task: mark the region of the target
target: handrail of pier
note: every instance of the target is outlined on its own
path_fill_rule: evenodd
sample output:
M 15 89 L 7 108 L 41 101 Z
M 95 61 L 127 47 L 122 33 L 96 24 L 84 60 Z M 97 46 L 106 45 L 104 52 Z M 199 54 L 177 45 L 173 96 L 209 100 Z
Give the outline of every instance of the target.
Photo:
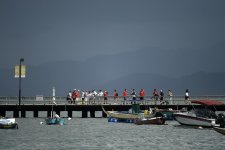
M 96 97 L 95 100 L 91 100 L 85 99 L 83 102 L 80 97 L 80 99 L 76 100 L 75 104 L 70 104 L 66 99 L 66 97 L 62 97 L 59 96 L 55 97 L 55 103 L 61 105 L 100 105 L 105 104 L 104 101 L 103 97 Z M 53 104 L 53 99 L 51 96 L 43 97 L 45 96 L 41 97 L 34 96 L 32 97 L 28 96 L 26 97 L 21 97 L 21 105 L 48 105 Z M 195 95 L 190 97 L 190 100 L 216 100 L 225 103 L 225 95 Z M 132 97 L 130 96 L 127 97 L 128 101 L 124 101 L 122 96 L 118 96 L 118 100 L 114 100 L 114 96 L 108 96 L 108 99 L 106 104 L 113 105 L 117 104 L 122 105 L 124 105 L 131 104 L 132 100 L 131 102 Z M 18 98 L 16 95 L 15 97 L 11 96 L 10 97 L 4 96 L 0 96 L 0 105 L 18 105 L 19 103 Z M 172 104 L 170 101 L 168 96 L 164 96 L 164 101 L 168 101 L 169 103 L 167 104 L 172 105 L 182 105 L 186 104 L 186 102 L 183 96 L 177 95 L 179 96 L 173 96 L 172 99 Z M 152 105 L 159 104 L 159 97 L 157 102 L 154 98 L 155 97 L 149 96 L 145 96 L 144 100 L 140 102 L 138 96 L 137 99 L 137 103 L 145 104 L 148 105 Z M 166 105 L 166 103 L 163 104 Z

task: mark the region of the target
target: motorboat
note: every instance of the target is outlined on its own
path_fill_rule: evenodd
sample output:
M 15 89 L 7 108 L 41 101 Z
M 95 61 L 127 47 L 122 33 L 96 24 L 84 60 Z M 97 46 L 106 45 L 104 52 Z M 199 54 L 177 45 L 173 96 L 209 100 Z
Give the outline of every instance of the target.
M 196 109 L 195 110 L 194 105 L 192 110 L 186 112 L 182 112 L 174 113 L 173 115 L 176 121 L 178 122 L 182 125 L 201 126 L 202 127 L 211 127 L 216 126 L 216 123 L 217 115 L 215 114 L 216 113 L 207 107 L 209 106 L 224 105 L 224 103 L 218 101 L 212 100 L 194 100 L 190 102 L 192 103 L 199 104 L 205 106 L 205 108 Z
M 18 129 L 18 125 L 16 121 L 15 122 L 15 118 L 9 118 L 1 117 L 0 120 L 0 129 Z

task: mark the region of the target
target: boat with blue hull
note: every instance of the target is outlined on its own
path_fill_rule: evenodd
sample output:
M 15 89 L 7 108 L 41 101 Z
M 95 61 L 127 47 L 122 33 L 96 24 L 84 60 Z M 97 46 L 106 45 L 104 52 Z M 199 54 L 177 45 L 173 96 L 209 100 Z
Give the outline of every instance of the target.
M 123 123 L 134 123 L 134 119 L 129 119 L 117 118 L 109 117 L 108 120 L 108 122 Z

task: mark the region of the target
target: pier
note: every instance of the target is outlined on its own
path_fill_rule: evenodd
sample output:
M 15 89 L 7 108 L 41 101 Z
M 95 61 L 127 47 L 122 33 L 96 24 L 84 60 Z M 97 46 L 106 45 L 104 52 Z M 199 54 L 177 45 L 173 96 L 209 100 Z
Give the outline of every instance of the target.
M 140 109 L 143 110 L 151 108 L 166 109 L 180 110 L 184 108 L 188 110 L 195 108 L 204 107 L 201 105 L 195 104 L 191 105 L 185 103 L 184 98 L 180 96 L 173 97 L 173 103 L 170 102 L 168 97 L 163 98 L 170 103 L 169 104 L 160 104 L 159 101 L 155 101 L 151 96 L 146 96 L 143 101 L 136 100 L 135 102 L 130 100 L 124 101 L 121 96 L 116 102 L 110 95 L 106 104 L 105 104 L 102 97 L 96 97 L 96 99 L 91 101 L 86 100 L 82 101 L 78 99 L 75 104 L 71 104 L 67 102 L 66 97 L 56 97 L 54 104 L 52 98 L 52 97 L 35 96 L 37 97 L 21 97 L 21 104 L 19 105 L 18 97 L 0 97 L 0 116 L 6 116 L 6 112 L 12 112 L 13 116 L 11 117 L 20 118 L 18 117 L 26 118 L 26 112 L 33 112 L 33 117 L 37 118 L 42 111 L 46 112 L 46 117 L 51 116 L 52 109 L 56 113 L 60 115 L 62 112 L 66 112 L 68 117 L 73 117 L 73 112 L 82 112 L 80 117 L 85 118 L 89 117 L 94 118 L 96 117 L 95 113 L 100 112 L 102 113 L 101 117 L 107 117 L 107 115 L 102 111 L 102 105 L 106 110 L 111 111 L 111 110 L 118 111 L 128 111 L 132 108 L 132 103 L 136 103 L 140 104 Z M 225 96 L 194 96 L 189 100 L 207 100 L 207 99 L 220 101 L 225 103 Z M 225 105 L 220 106 L 210 106 L 211 109 L 218 111 L 225 111 Z

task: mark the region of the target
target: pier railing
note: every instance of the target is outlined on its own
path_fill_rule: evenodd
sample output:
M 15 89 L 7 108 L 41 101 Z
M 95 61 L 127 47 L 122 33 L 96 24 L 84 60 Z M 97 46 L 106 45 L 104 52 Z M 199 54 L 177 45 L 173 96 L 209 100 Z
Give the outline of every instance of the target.
M 46 97 L 38 95 L 39 96 L 27 97 L 21 97 L 21 105 L 50 105 L 54 102 L 57 104 L 62 105 L 101 105 L 105 104 L 112 105 L 128 105 L 134 102 L 133 100 L 132 102 L 132 97 L 130 96 L 127 97 L 127 100 L 124 100 L 122 96 L 119 96 L 117 100 L 115 100 L 113 96 L 108 96 L 108 100 L 106 101 L 105 102 L 103 97 L 96 97 L 91 99 L 87 98 L 86 97 L 83 101 L 80 97 L 73 103 L 68 102 L 66 98 L 67 97 L 62 97 L 58 96 L 54 98 L 56 99 L 53 101 L 53 97 L 48 96 Z M 188 101 L 185 101 L 184 96 L 173 96 L 171 100 L 170 101 L 170 97 L 165 96 L 161 102 L 159 96 L 158 99 L 155 97 L 149 96 L 145 96 L 143 101 L 139 99 L 141 98 L 137 97 L 135 102 L 137 103 L 149 105 L 160 105 L 162 102 L 162 105 L 182 105 L 187 104 Z M 197 96 L 192 96 L 191 95 L 190 100 L 215 100 L 220 101 L 225 103 L 225 95 L 195 95 Z M 19 105 L 19 102 L 18 97 L 7 97 L 1 96 L 0 99 L 0 105 Z

